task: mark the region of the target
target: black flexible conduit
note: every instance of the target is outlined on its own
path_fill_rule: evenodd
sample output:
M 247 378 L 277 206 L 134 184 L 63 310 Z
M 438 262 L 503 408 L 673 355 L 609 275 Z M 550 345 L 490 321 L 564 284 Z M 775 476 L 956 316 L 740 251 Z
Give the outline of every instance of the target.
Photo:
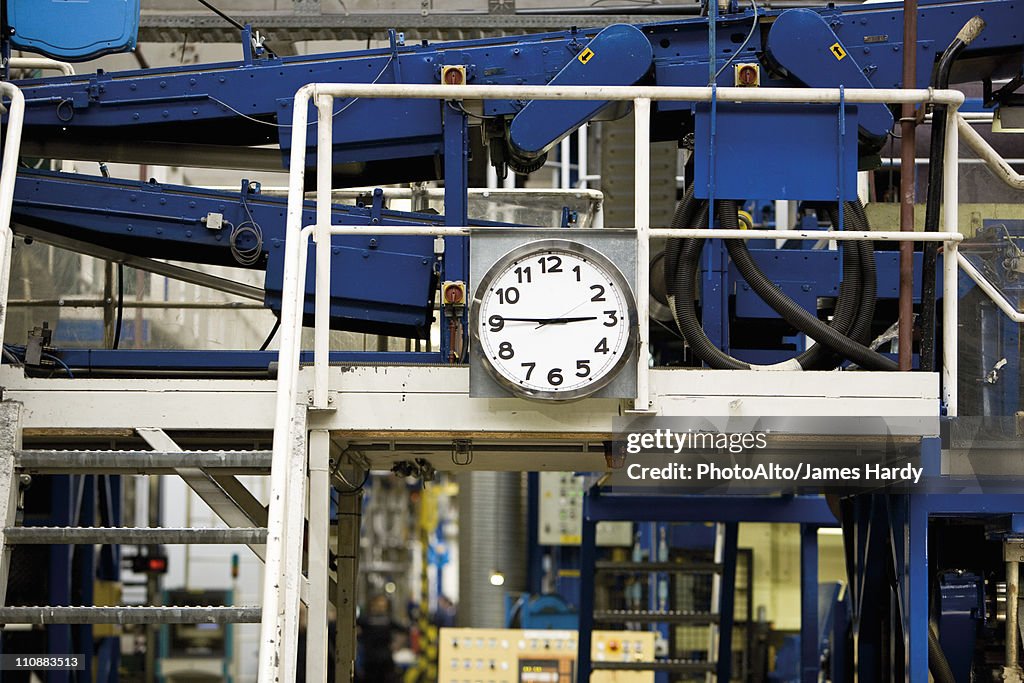
M 942 648 L 934 628 L 929 624 L 928 643 L 928 650 L 929 672 L 931 673 L 935 683 L 957 683 L 957 682 Z
M 934 104 L 932 114 L 927 196 L 924 228 L 926 232 L 934 232 L 938 230 L 942 197 L 942 179 L 944 162 L 947 104 Z M 922 266 L 922 282 L 920 328 L 921 332 L 920 369 L 927 372 L 934 372 L 935 364 L 936 275 L 937 265 L 937 246 L 932 243 L 924 243 Z M 935 89 L 946 89 L 949 85 L 951 68 L 959 55 L 984 29 L 985 23 L 979 16 L 969 20 L 942 54 L 934 73 L 931 84 Z
M 792 360 L 779 365 L 779 369 L 798 365 L 802 370 L 836 366 L 839 356 L 853 360 L 866 369 L 896 370 L 896 363 L 865 347 L 874 311 L 875 274 L 873 252 L 870 243 L 844 243 L 844 271 L 834 315 L 830 323 L 824 323 L 780 291 L 761 271 L 742 240 L 727 240 L 726 245 L 731 259 L 750 286 L 789 323 L 812 338 L 818 343 Z M 696 288 L 704 239 L 669 239 L 664 258 L 665 278 L 677 325 L 696 357 L 716 369 L 751 369 L 751 365 L 730 356 L 716 347 L 703 331 L 696 310 Z M 694 199 L 692 188 L 688 188 L 676 211 L 671 227 L 708 227 L 708 202 Z M 738 202 L 725 200 L 716 202 L 716 209 L 723 229 L 738 228 Z M 866 216 L 858 202 L 845 204 L 845 225 L 853 229 L 867 230 Z

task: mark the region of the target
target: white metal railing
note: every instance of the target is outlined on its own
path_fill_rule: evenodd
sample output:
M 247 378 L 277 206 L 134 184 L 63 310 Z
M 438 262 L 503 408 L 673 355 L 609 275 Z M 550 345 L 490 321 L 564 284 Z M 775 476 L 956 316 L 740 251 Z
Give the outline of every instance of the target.
M 0 95 L 9 99 L 7 115 L 7 128 L 0 168 L 0 349 L 3 343 L 8 301 L 13 235 L 10 224 L 24 116 L 25 106 L 24 96 L 18 87 L 8 82 L 0 82 Z
M 957 114 L 957 124 L 959 133 L 967 144 L 999 179 L 1011 188 L 1017 190 L 1024 190 L 1024 175 L 1016 172 L 1010 165 L 1009 161 L 1005 159 L 974 129 L 963 115 Z M 983 292 L 1015 323 L 1024 323 L 1024 313 L 1014 308 L 1011 304 L 967 259 L 963 254 L 958 254 L 959 265 Z
M 291 462 L 290 425 L 298 398 L 299 343 L 303 316 L 307 245 L 312 236 L 316 245 L 313 407 L 328 409 L 329 308 L 331 236 L 344 234 L 458 236 L 470 234 L 468 227 L 393 226 L 331 226 L 332 140 L 335 98 L 433 99 L 572 100 L 632 101 L 635 121 L 635 222 L 637 243 L 636 300 L 639 321 L 648 318 L 648 262 L 650 237 L 665 237 L 821 239 L 821 233 L 797 231 L 651 230 L 649 214 L 650 118 L 651 100 L 828 103 L 935 103 L 948 105 L 944 169 L 945 233 L 891 232 L 832 232 L 829 239 L 868 239 L 944 242 L 944 309 L 943 396 L 950 414 L 956 412 L 956 282 L 958 231 L 958 143 L 957 110 L 965 98 L 961 92 L 950 90 L 665 87 L 611 86 L 462 86 L 399 84 L 308 84 L 296 92 L 291 128 L 294 132 L 290 160 L 278 378 L 259 667 L 259 683 L 293 680 L 296 662 L 282 655 L 286 643 L 296 638 L 298 596 L 282 573 L 287 566 L 296 567 L 303 541 L 288 537 L 287 530 L 304 511 L 301 501 L 288 501 L 287 492 L 296 490 L 288 472 L 303 471 Z M 307 636 L 307 675 L 313 680 L 323 680 L 325 643 L 326 567 L 320 558 L 309 558 L 309 630 Z M 309 103 L 318 107 L 316 221 L 312 227 L 302 224 Z M 650 410 L 649 367 L 638 361 L 635 411 Z M 309 544 L 326 533 L 326 499 L 310 505 Z M 648 336 L 646 325 L 640 325 L 637 354 L 640 359 L 647 356 Z M 314 478 L 326 475 L 318 470 L 310 472 L 310 487 L 323 488 Z
M 68 76 L 74 75 L 75 71 L 72 64 L 48 58 L 36 57 L 13 57 L 8 60 L 8 66 L 12 68 L 50 70 L 60 71 L 63 75 Z

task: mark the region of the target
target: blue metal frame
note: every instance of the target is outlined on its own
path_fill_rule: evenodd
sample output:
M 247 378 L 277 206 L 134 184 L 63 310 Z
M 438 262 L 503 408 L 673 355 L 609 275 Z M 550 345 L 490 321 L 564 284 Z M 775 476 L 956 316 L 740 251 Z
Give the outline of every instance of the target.
M 26 135 L 72 128 L 89 138 L 208 141 L 220 144 L 259 144 L 278 141 L 286 159 L 292 136 L 288 126 L 292 96 L 300 86 L 313 82 L 437 83 L 444 64 L 466 65 L 468 83 L 545 84 L 553 79 L 601 32 L 597 28 L 503 38 L 454 42 L 441 45 L 418 44 L 324 55 L 258 59 L 248 62 L 167 68 L 121 73 L 117 79 L 101 74 L 22 81 L 27 97 Z M 442 151 L 442 113 L 435 102 L 406 100 L 339 102 L 341 125 L 335 126 L 336 162 L 367 162 L 366 174 L 386 173 L 393 182 L 403 175 L 433 174 L 433 170 L 411 161 L 431 159 Z M 837 61 L 832 55 L 790 66 L 798 82 L 809 85 L 899 87 L 901 75 L 900 37 L 891 30 L 903 20 L 900 2 L 860 7 L 825 7 L 812 10 L 762 10 L 756 16 L 783 25 L 807 12 L 845 47 L 847 58 Z M 704 85 L 733 54 L 732 34 L 747 31 L 755 13 L 746 11 L 715 18 L 699 17 L 637 27 L 650 41 L 650 54 L 632 53 L 609 65 L 609 76 L 593 75 L 594 83 L 615 82 L 614 72 L 652 66 L 657 85 Z M 1021 11 L 1012 0 L 953 2 L 927 0 L 920 3 L 918 20 L 922 63 L 950 41 L 971 15 L 982 13 L 988 24 L 984 40 L 966 49 L 965 58 L 980 50 L 1015 54 L 1020 43 L 1016 33 Z M 526 105 L 515 101 L 489 101 L 484 114 L 514 116 Z M 756 61 L 765 48 L 756 30 L 744 52 L 745 61 Z M 974 81 L 991 74 L 991 66 L 967 63 L 961 76 Z M 657 105 L 657 113 L 691 108 L 687 103 Z M 777 52 L 794 41 L 785 35 L 766 47 Z M 732 73 L 725 69 L 717 78 L 718 85 L 732 85 Z M 917 87 L 927 86 L 929 70 L 919 69 Z M 793 84 L 769 79 L 764 68 L 762 86 Z M 807 44 L 805 50 L 829 48 Z
M 597 489 L 590 489 L 584 497 L 580 571 L 581 585 L 579 605 L 580 619 L 577 659 L 576 683 L 588 683 L 590 679 L 594 597 L 596 548 L 596 523 L 601 521 L 703 522 L 712 521 L 725 523 L 725 537 L 721 600 L 719 605 L 720 629 L 717 672 L 718 680 L 729 680 L 731 661 L 734 606 L 734 593 L 728 589 L 735 584 L 738 529 L 739 522 L 781 522 L 802 524 L 802 528 L 835 527 L 838 523 L 824 498 L 817 496 L 725 496 L 605 493 Z M 804 616 L 813 604 L 813 616 L 808 627 L 814 635 L 807 640 L 815 645 L 812 660 L 815 667 L 820 664 L 817 647 L 818 637 L 816 547 L 815 537 L 813 575 L 809 563 L 810 543 L 802 544 L 801 596 L 808 601 Z M 802 669 L 807 671 L 813 665 L 805 660 Z M 808 596 L 811 589 L 814 594 L 813 599 Z

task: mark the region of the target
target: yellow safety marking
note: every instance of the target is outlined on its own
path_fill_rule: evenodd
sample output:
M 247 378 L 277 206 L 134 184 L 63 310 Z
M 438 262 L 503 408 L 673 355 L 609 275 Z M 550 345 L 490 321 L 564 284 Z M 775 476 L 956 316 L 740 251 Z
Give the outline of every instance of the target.
M 579 54 L 577 58 L 582 64 L 586 64 L 593 58 L 595 54 L 590 48 L 586 48 Z
M 847 56 L 847 53 L 839 42 L 837 42 L 830 46 L 829 50 L 835 57 L 839 62 Z

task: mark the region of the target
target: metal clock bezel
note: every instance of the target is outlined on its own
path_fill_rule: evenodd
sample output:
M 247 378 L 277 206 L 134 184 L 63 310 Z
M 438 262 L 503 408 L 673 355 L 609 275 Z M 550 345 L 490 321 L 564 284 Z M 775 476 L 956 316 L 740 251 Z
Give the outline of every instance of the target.
M 633 289 L 616 264 L 598 250 L 576 241 L 552 238 L 528 242 L 512 249 L 494 261 L 475 288 L 470 307 L 469 321 L 474 354 L 478 354 L 483 366 L 494 381 L 514 395 L 526 398 L 551 402 L 566 402 L 585 398 L 609 385 L 635 355 L 638 335 L 638 319 Z M 571 253 L 594 262 L 608 274 L 613 284 L 624 293 L 629 327 L 624 351 L 614 365 L 599 379 L 586 386 L 563 392 L 532 389 L 512 382 L 494 367 L 490 359 L 482 351 L 479 318 L 483 292 L 487 291 L 491 284 L 511 263 L 533 254 L 551 250 L 559 250 Z

